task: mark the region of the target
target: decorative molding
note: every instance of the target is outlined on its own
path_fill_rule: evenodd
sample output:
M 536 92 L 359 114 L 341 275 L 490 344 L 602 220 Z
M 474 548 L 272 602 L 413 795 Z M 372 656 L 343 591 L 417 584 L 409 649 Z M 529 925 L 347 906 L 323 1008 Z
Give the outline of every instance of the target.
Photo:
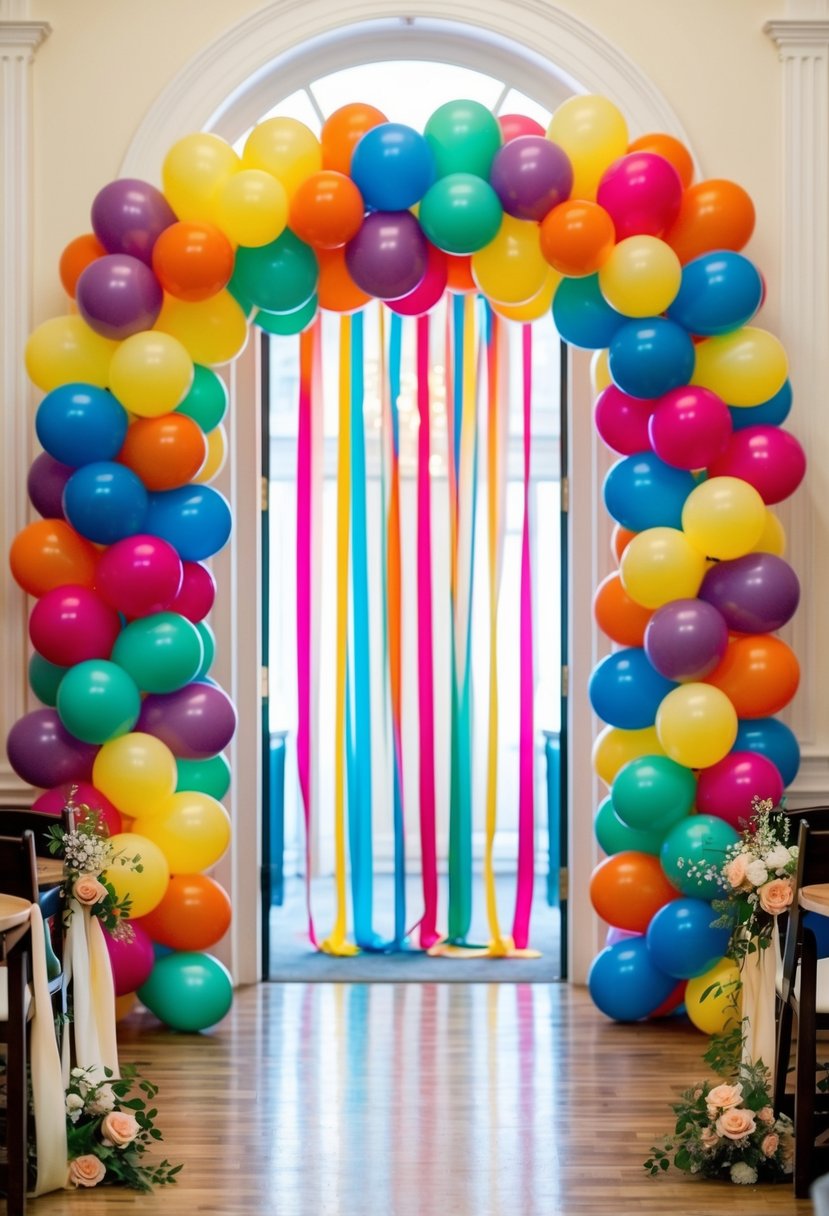
M 829 37 L 829 20 L 778 19 L 767 22 L 764 26 L 764 30 L 780 49 L 799 48 L 810 46 L 825 46 Z

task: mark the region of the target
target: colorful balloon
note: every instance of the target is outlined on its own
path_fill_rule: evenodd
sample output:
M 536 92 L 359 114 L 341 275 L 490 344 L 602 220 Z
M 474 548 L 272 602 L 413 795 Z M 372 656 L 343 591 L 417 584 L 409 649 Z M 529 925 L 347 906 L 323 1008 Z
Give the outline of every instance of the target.
M 692 383 L 710 389 L 731 406 L 742 407 L 753 407 L 769 400 L 781 389 L 788 377 L 788 360 L 784 347 L 777 337 L 765 330 L 750 326 L 744 326 L 725 334 L 707 338 L 696 346 Z
M 322 125 L 321 139 L 323 167 L 336 171 L 346 176 L 350 174 L 352 156 L 356 145 L 366 132 L 380 124 L 388 121 L 386 115 L 376 107 L 359 102 L 344 105 L 331 113 Z
M 78 662 L 64 676 L 57 693 L 56 708 L 62 723 L 73 736 L 89 743 L 103 744 L 133 729 L 139 716 L 141 701 L 138 687 L 130 675 L 114 662 L 98 659 Z
M 717 608 L 722 615 L 729 629 L 744 633 L 770 633 L 778 630 L 791 619 L 798 605 L 800 597 L 800 583 L 791 566 L 781 558 L 766 552 L 757 552 L 731 560 L 718 562 L 706 574 L 699 592 L 700 598 Z
M 91 587 L 95 580 L 98 552 L 90 542 L 76 532 L 69 523 L 59 519 L 44 519 L 29 524 L 16 535 L 12 543 L 9 556 L 11 571 L 18 585 L 31 595 L 38 597 L 53 589 L 69 584 Z
M 723 888 L 717 880 L 725 859 L 727 849 L 739 842 L 738 832 L 721 818 L 708 814 L 696 814 L 681 820 L 669 832 L 664 841 L 660 855 L 662 867 L 667 877 L 683 894 L 707 901 L 722 896 Z M 688 873 L 691 865 L 697 871 L 710 867 L 715 877 L 708 877 L 702 872 Z
M 755 211 L 751 198 L 741 186 L 726 179 L 712 179 L 694 184 L 683 192 L 679 213 L 665 235 L 666 241 L 674 248 L 683 264 L 711 251 L 726 250 L 738 251 L 748 242 L 754 229 Z
M 323 169 L 305 180 L 298 188 L 291 202 L 290 222 L 293 232 L 303 241 L 315 247 L 334 248 L 344 245 L 358 232 L 364 216 L 365 204 L 357 184 L 349 176 L 330 169 Z
M 460 99 L 443 103 L 428 119 L 424 129 L 424 135 L 433 152 L 438 178 L 454 173 L 470 173 L 488 180 L 494 158 L 502 143 L 502 134 L 497 120 L 487 107 L 476 101 Z
M 566 152 L 572 164 L 574 173 L 572 197 L 594 201 L 599 182 L 606 169 L 626 153 L 628 144 L 628 131 L 625 119 L 616 106 L 606 98 L 593 94 L 580 94 L 569 98 L 557 107 L 547 128 L 547 136 Z
M 425 275 L 428 259 L 426 238 L 416 218 L 407 211 L 398 212 L 376 211 L 366 217 L 358 233 L 345 247 L 345 263 L 354 281 L 361 290 L 382 300 L 396 299 L 406 295 L 417 287 Z
M 757 753 L 766 757 L 772 761 L 780 773 L 785 787 L 790 785 L 796 777 L 800 764 L 800 748 L 796 737 L 790 727 L 776 717 L 740 720 L 734 747 L 734 751 L 748 751 Z
M 668 310 L 668 316 L 696 335 L 711 335 L 724 334 L 746 325 L 760 308 L 763 296 L 763 283 L 760 274 L 751 262 L 741 254 L 723 249 L 691 260 L 683 268 L 680 289 Z
M 596 589 L 593 600 L 593 614 L 597 624 L 610 639 L 622 646 L 633 647 L 640 647 L 644 646 L 645 629 L 652 616 L 652 610 L 639 604 L 628 595 L 624 588 L 619 571 L 614 571 L 605 577 Z
M 141 927 L 153 941 L 177 951 L 198 951 L 208 949 L 223 937 L 231 924 L 231 902 L 224 888 L 211 877 L 200 873 L 172 874 L 164 896 L 159 904 L 141 920 Z
M 489 244 L 472 254 L 472 272 L 479 289 L 492 300 L 505 304 L 522 304 L 539 293 L 548 280 L 549 267 L 541 255 L 537 224 L 505 215 L 496 236 Z
M 155 963 L 155 958 L 152 941 L 142 924 L 131 920 L 129 936 L 115 937 L 104 927 L 103 932 L 111 967 L 116 997 L 121 997 L 133 992 L 147 981 Z
M 248 247 L 257 247 L 274 241 L 284 230 L 288 220 L 289 208 L 288 197 L 284 185 L 271 174 L 259 169 L 243 169 L 228 177 L 221 183 L 212 199 L 208 214 L 232 244 Z
M 738 636 L 732 639 L 722 660 L 715 670 L 706 678 L 707 682 L 726 694 L 740 718 L 762 718 L 778 713 L 790 703 L 799 688 L 800 666 L 792 650 L 782 639 L 770 634 Z
M 263 121 L 253 128 L 246 140 L 242 157 L 243 167 L 263 170 L 271 174 L 283 184 L 290 202 L 298 188 L 309 176 L 322 168 L 322 148 L 315 134 L 305 124 L 294 118 L 278 116 Z
M 174 791 L 177 776 L 174 756 L 162 741 L 138 729 L 104 744 L 96 756 L 93 771 L 93 783 L 123 814 L 134 817 L 147 813 L 148 809 L 165 802 Z
M 621 459 L 608 470 L 603 485 L 603 497 L 606 509 L 613 519 L 634 532 L 660 527 L 679 529 L 684 505 L 696 483 L 690 472 L 671 467 L 647 450 Z
M 635 830 L 664 833 L 673 825 L 690 814 L 694 806 L 697 780 L 689 769 L 662 755 L 646 755 L 632 760 L 622 767 L 615 777 L 611 792 L 613 809 L 623 823 Z
M 599 393 L 594 408 L 594 420 L 596 428 L 603 441 L 614 451 L 630 456 L 647 451 L 649 446 L 649 420 L 656 403 L 631 397 L 621 392 L 614 384 L 610 384 Z
M 503 219 L 503 209 L 495 192 L 487 181 L 471 173 L 450 173 L 436 181 L 425 194 L 420 205 L 418 218 L 424 233 L 432 244 L 449 254 L 458 255 L 472 254 L 488 245 L 498 234 Z
M 128 624 L 121 632 L 112 649 L 112 660 L 129 673 L 142 692 L 169 693 L 191 682 L 200 671 L 204 658 L 204 649 L 197 627 L 183 616 L 169 611 L 145 616 Z
M 727 449 L 732 433 L 731 415 L 727 406 L 717 395 L 706 389 L 687 385 L 672 390 L 658 400 L 649 417 L 648 426 L 649 441 L 655 453 L 669 465 L 689 470 L 706 468 L 721 457 Z
M 613 855 L 601 861 L 594 870 L 590 880 L 590 899 L 596 913 L 609 924 L 627 930 L 643 933 L 656 912 L 677 895 L 677 889 L 668 881 L 658 859 L 647 853 L 626 852 Z
M 553 302 L 553 319 L 557 330 L 562 339 L 572 346 L 588 349 L 608 347 L 625 322 L 625 317 L 610 307 L 601 292 L 597 273 L 577 278 L 563 278 L 556 291 Z
M 665 527 L 654 527 L 633 535 L 621 555 L 620 570 L 622 584 L 627 594 L 638 603 L 654 610 L 676 598 L 691 598 L 696 596 L 705 573 L 705 558 L 680 529 Z
M 674 761 L 689 768 L 706 768 L 716 763 L 731 750 L 737 734 L 737 712 L 729 697 L 719 688 L 703 682 L 690 682 L 673 689 L 663 700 L 656 714 L 656 730 L 661 748 Z
M 56 710 L 51 707 L 28 712 L 14 723 L 7 736 L 6 750 L 10 766 L 23 781 L 32 786 L 46 788 L 89 780 L 96 755 L 97 748 L 70 735 L 61 722 Z
M 216 592 L 216 583 L 211 571 L 201 563 L 186 560 L 183 564 L 183 573 L 181 589 L 177 596 L 168 606 L 170 610 L 179 613 L 195 623 L 208 615 L 214 604 Z
M 205 463 L 208 449 L 208 442 L 204 432 L 194 420 L 177 411 L 151 418 L 138 418 L 133 421 L 126 434 L 120 456 L 121 462 L 138 476 L 147 490 L 153 491 L 174 489 L 184 485 L 195 478 Z
M 658 856 L 664 833 L 657 830 L 651 831 L 632 829 L 615 812 L 611 797 L 607 796 L 601 803 L 594 819 L 594 833 L 601 849 L 609 855 L 627 851 L 634 851 Z
M 350 175 L 368 208 L 381 211 L 403 211 L 416 204 L 424 195 L 436 178 L 436 164 L 432 149 L 426 137 L 403 123 L 385 122 L 369 129 L 356 144 L 351 157 Z
M 92 226 L 96 237 L 110 254 L 122 254 L 139 260 L 149 266 L 154 246 L 161 233 L 175 221 L 176 217 L 168 199 L 153 185 L 139 179 L 125 178 L 113 181 L 99 190 L 93 201 L 91 211 Z
M 738 831 L 744 831 L 753 813 L 752 803 L 755 797 L 770 801 L 775 806 L 779 805 L 783 792 L 783 782 L 780 772 L 772 760 L 756 752 L 734 750 L 714 765 L 700 771 L 697 790 L 697 808 L 700 813 L 714 815 L 728 823 Z
M 198 562 L 212 556 L 221 550 L 229 539 L 232 527 L 232 518 L 229 505 L 223 495 L 210 486 L 184 486 L 177 489 L 151 493 L 146 518 L 146 530 L 166 541 L 174 547 L 183 561 Z
M 65 485 L 75 469 L 71 466 L 61 463 L 44 451 L 34 458 L 27 476 L 27 492 L 33 507 L 44 519 L 55 521 L 64 519 L 62 500 Z
M 145 915 L 161 901 L 169 881 L 169 869 L 164 855 L 155 843 L 146 837 L 134 832 L 123 832 L 111 838 L 114 857 L 109 867 L 104 873 L 105 880 L 112 885 L 119 900 L 130 899 L 130 917 L 139 918 Z M 135 857 L 139 859 L 138 865 L 134 864 Z
M 71 315 L 50 318 L 39 325 L 28 337 L 24 354 L 26 371 L 33 383 L 45 393 L 69 383 L 82 383 L 104 388 L 110 383 L 111 362 L 118 345 L 114 340 L 106 338 L 92 330 L 80 315 Z
M 656 967 L 651 960 L 644 937 L 638 936 L 619 942 L 602 950 L 592 962 L 588 976 L 588 985 L 591 998 L 600 1011 L 608 1017 L 621 1022 L 637 1021 L 650 1016 L 669 998 L 675 989 L 676 981 Z
M 108 659 L 121 627 L 118 615 L 97 593 L 88 587 L 66 584 L 45 592 L 32 609 L 29 621 L 29 633 L 33 646 L 45 658 L 56 665 L 68 667 L 89 659 Z
M 640 729 L 651 725 L 661 702 L 674 686 L 673 682 L 665 679 L 648 662 L 644 650 L 637 648 L 628 648 L 606 655 L 594 668 L 589 681 L 589 697 L 594 712 L 607 723 L 625 730 Z
M 42 399 L 35 415 L 35 427 L 38 440 L 54 460 L 74 468 L 93 462 L 113 460 L 121 450 L 128 427 L 128 415 L 112 394 L 93 385 L 67 384 L 54 389 Z
M 687 1015 L 694 1026 L 707 1035 L 721 1035 L 728 1029 L 738 1029 L 741 1019 L 741 1012 L 739 995 L 740 975 L 738 964 L 729 958 L 723 957 L 719 962 L 699 976 L 689 979 L 685 992 L 685 1003 Z
M 160 312 L 163 299 L 162 288 L 152 270 L 140 259 L 123 254 L 109 254 L 93 261 L 81 274 L 77 282 L 76 295 L 78 310 L 92 330 L 105 337 L 119 341 L 133 334 L 152 328 Z
M 730 933 L 727 927 L 714 928 L 711 923 L 717 919 L 710 903 L 700 899 L 685 897 L 673 901 L 659 909 L 648 926 L 646 933 L 647 948 L 654 965 L 667 974 L 682 979 L 689 979 L 707 972 L 720 961 L 728 945 Z
M 498 149 L 493 160 L 489 180 L 507 214 L 522 220 L 541 221 L 550 210 L 568 198 L 572 189 L 573 171 L 566 153 L 543 135 L 530 135 L 515 137 Z
M 140 478 L 124 465 L 111 461 L 95 461 L 76 470 L 67 481 L 63 497 L 64 512 L 68 521 L 79 534 L 96 543 L 108 545 L 142 531 L 147 517 L 149 504 L 147 492 Z
M 232 738 L 236 727 L 236 710 L 225 691 L 213 684 L 198 682 L 167 694 L 150 694 L 144 700 L 138 726 L 139 730 L 145 731 L 163 741 L 176 757 L 186 759 L 206 759 L 223 751 Z
M 657 316 L 641 320 L 629 320 L 620 326 L 609 342 L 609 368 L 614 383 L 624 392 L 634 397 L 647 398 L 660 397 L 690 381 L 695 368 L 695 349 L 691 338 L 684 329 L 666 318 Z
M 632 151 L 614 161 L 604 172 L 597 186 L 596 200 L 609 214 L 614 224 L 617 241 L 642 234 L 659 237 L 669 229 L 678 216 L 683 195 L 682 183 L 674 165 L 657 153 L 646 151 Z
M 170 412 L 183 401 L 190 388 L 193 378 L 193 361 L 182 343 L 167 333 L 152 331 L 133 335 L 120 343 L 109 364 L 108 382 L 111 390 L 127 411 L 140 416 L 152 417 Z
M 728 645 L 728 625 L 716 607 L 700 598 L 679 598 L 664 604 L 654 612 L 646 628 L 644 638 L 644 650 L 652 666 L 667 679 L 682 682 L 702 680 L 715 669 L 725 653 Z
M 740 429 L 731 436 L 723 451 L 711 463 L 709 471 L 711 476 L 728 476 L 740 478 L 756 488 L 767 505 L 778 503 L 793 494 L 803 479 L 806 469 L 806 457 L 801 445 L 795 436 L 775 425 L 758 425 Z
M 185 790 L 196 790 L 210 795 L 221 802 L 230 787 L 231 771 L 229 763 L 224 755 L 220 754 L 201 760 L 176 759 L 178 775 L 176 793 Z
M 741 479 L 729 476 L 719 476 L 708 479 L 691 491 L 682 509 L 682 528 L 689 542 L 704 556 L 721 560 L 729 560 L 749 553 L 759 539 L 766 524 L 765 504 L 757 490 Z
M 662 241 L 652 235 L 635 235 L 619 241 L 605 259 L 599 271 L 599 285 L 606 300 L 616 311 L 632 318 L 643 318 L 655 316 L 665 311 L 675 298 L 680 286 L 682 271 L 677 255 Z
M 675 137 L 662 132 L 644 134 L 630 143 L 628 152 L 648 152 L 657 154 L 672 164 L 679 176 L 684 190 L 690 185 L 693 177 L 694 169 L 692 157 L 685 145 Z
M 601 269 L 614 247 L 615 232 L 612 220 L 605 210 L 597 204 L 581 198 L 573 198 L 556 206 L 542 219 L 540 227 L 541 253 L 554 269 L 565 276 L 580 277 L 594 274 Z
M 149 979 L 138 991 L 139 1000 L 161 1021 L 175 1030 L 193 1032 L 204 1030 L 221 1021 L 229 1011 L 233 997 L 233 983 L 230 974 L 221 962 L 209 954 L 197 952 L 176 952 L 158 960 Z

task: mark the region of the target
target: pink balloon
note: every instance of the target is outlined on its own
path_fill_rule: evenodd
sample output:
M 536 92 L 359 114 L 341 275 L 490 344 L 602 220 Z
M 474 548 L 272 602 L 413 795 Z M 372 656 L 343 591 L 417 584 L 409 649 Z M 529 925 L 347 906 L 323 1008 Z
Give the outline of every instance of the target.
M 213 607 L 216 591 L 216 583 L 210 570 L 200 562 L 184 561 L 182 585 L 178 594 L 171 604 L 169 610 L 181 614 L 195 624 L 207 616 Z
M 682 182 L 675 168 L 663 157 L 655 153 L 641 151 L 630 153 L 620 158 L 608 167 L 600 181 L 597 192 L 597 203 L 609 213 L 614 223 L 617 242 L 634 235 L 643 234 L 661 236 L 671 224 L 679 212 L 683 191 Z
M 606 945 L 611 946 L 623 941 L 643 936 L 633 931 L 621 929 L 614 926 L 610 926 L 607 931 L 606 938 Z
M 744 428 L 733 434 L 724 452 L 709 467 L 710 476 L 731 476 L 740 478 L 755 487 L 767 505 L 775 504 L 790 496 L 797 488 L 805 475 L 806 459 L 800 443 L 791 433 L 773 425 L 757 425 Z
M 409 295 L 396 300 L 387 301 L 388 307 L 398 314 L 406 316 L 419 316 L 427 312 L 439 302 L 443 295 L 447 285 L 448 265 L 447 254 L 429 243 L 427 254 L 427 267 L 424 277 Z
M 136 534 L 115 542 L 101 555 L 96 572 L 96 589 L 109 604 L 129 618 L 136 618 L 167 610 L 181 590 L 183 576 L 182 562 L 175 548 L 163 539 L 149 534 Z
M 138 921 L 131 920 L 129 924 L 132 932 L 130 937 L 116 938 L 104 928 L 103 932 L 111 964 L 116 996 L 122 996 L 134 991 L 146 982 L 154 966 L 155 958 L 152 940 Z
M 546 134 L 543 126 L 535 120 L 527 116 L 516 114 L 499 115 L 498 121 L 501 128 L 504 143 L 508 143 L 519 136 L 530 135 L 544 136 Z
M 100 821 L 110 836 L 117 834 L 123 830 L 122 816 L 112 803 L 90 783 L 83 781 L 73 783 L 65 783 L 42 792 L 31 807 L 35 811 L 54 815 L 61 813 L 68 799 L 73 784 L 78 786 L 72 800 L 76 806 L 85 805 L 98 814 Z
M 719 396 L 704 388 L 687 385 L 672 390 L 659 399 L 648 423 L 648 433 L 653 451 L 666 463 L 675 467 L 690 470 L 705 468 L 723 453 L 732 434 L 731 416 L 728 407 Z
M 597 431 L 608 447 L 624 455 L 633 455 L 650 449 L 648 423 L 656 401 L 630 397 L 612 383 L 601 391 L 595 403 L 594 419 Z
M 48 661 L 59 666 L 68 667 L 89 659 L 108 658 L 121 627 L 119 614 L 94 591 L 84 586 L 66 584 L 46 592 L 32 609 L 29 624 L 30 638 L 35 649 Z
M 775 807 L 782 797 L 784 785 L 780 772 L 772 760 L 760 753 L 748 751 L 733 751 L 715 765 L 700 771 L 697 785 L 696 806 L 699 813 L 714 815 L 724 820 L 737 830 L 741 830 L 750 817 L 752 799 L 756 795 L 763 800 L 770 799 Z

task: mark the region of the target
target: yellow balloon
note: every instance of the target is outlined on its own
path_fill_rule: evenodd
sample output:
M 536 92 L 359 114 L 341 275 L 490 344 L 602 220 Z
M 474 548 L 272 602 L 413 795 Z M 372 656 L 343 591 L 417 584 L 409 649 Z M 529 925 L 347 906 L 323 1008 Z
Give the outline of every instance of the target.
M 721 560 L 728 560 L 739 557 L 753 550 L 767 524 L 766 507 L 760 494 L 753 486 L 737 477 L 713 477 L 699 484 L 686 498 L 682 511 L 682 526 L 687 539 L 703 555 Z
M 539 319 L 544 316 L 550 311 L 554 294 L 562 276 L 550 268 L 546 282 L 540 291 L 529 300 L 521 304 L 512 305 L 493 302 L 492 307 L 497 314 L 505 319 L 526 323 Z
M 731 749 L 737 737 L 738 721 L 736 710 L 727 695 L 715 686 L 700 682 L 689 682 L 674 689 L 663 698 L 656 713 L 656 732 L 665 754 L 678 763 L 692 769 L 707 768 L 721 760 Z
M 504 214 L 497 236 L 489 244 L 472 255 L 471 264 L 472 275 L 479 289 L 491 300 L 503 305 L 516 305 L 525 304 L 539 294 L 547 284 L 550 268 L 541 253 L 538 224 Z
M 225 426 L 221 423 L 207 434 L 207 455 L 204 464 L 193 480 L 198 483 L 208 483 L 223 469 L 227 455 L 227 436 Z
M 632 537 L 623 552 L 620 564 L 620 575 L 623 588 L 632 599 L 647 608 L 657 608 L 676 598 L 695 598 L 702 582 L 706 569 L 704 557 L 679 529 L 660 526 L 644 530 Z
M 613 103 L 603 96 L 587 94 L 570 97 L 555 110 L 548 127 L 547 136 L 567 153 L 573 167 L 574 178 L 571 197 L 593 201 L 600 178 L 609 165 L 627 152 L 629 140 L 627 125 L 624 116 Z
M 787 543 L 785 530 L 780 520 L 771 510 L 767 508 L 765 526 L 759 539 L 750 552 L 767 552 L 783 558 L 786 551 Z
M 287 193 L 283 184 L 271 174 L 259 169 L 243 169 L 224 181 L 214 197 L 212 214 L 214 221 L 234 244 L 249 247 L 258 247 L 269 243 L 279 236 L 287 225 L 289 207 Z
M 26 344 L 24 357 L 27 374 L 37 387 L 47 392 L 59 386 L 71 383 L 86 383 L 102 388 L 107 386 L 110 363 L 118 345 L 116 341 L 105 338 L 93 331 L 79 315 L 66 315 L 49 319 L 41 324 L 31 333 Z
M 93 767 L 93 783 L 123 814 L 134 817 L 150 815 L 171 796 L 175 789 L 178 774 L 174 755 L 160 739 L 143 732 L 129 732 L 104 744 L 96 755 Z
M 242 158 L 244 167 L 264 170 L 281 182 L 290 200 L 298 188 L 309 176 L 322 169 L 322 148 L 319 140 L 304 123 L 290 117 L 275 117 L 266 120 L 254 128 L 246 141 Z
M 110 364 L 109 388 L 127 411 L 142 417 L 155 417 L 172 411 L 187 395 L 194 377 L 193 360 L 181 342 L 169 334 L 156 331 L 144 331 L 128 337 L 120 344 Z
M 178 140 L 169 150 L 162 164 L 162 181 L 164 194 L 180 220 L 202 220 L 211 218 L 214 199 L 218 191 L 228 178 L 241 168 L 241 160 L 228 142 L 213 133 L 195 133 Z
M 136 832 L 144 834 L 161 849 L 173 874 L 200 872 L 214 865 L 221 857 L 229 845 L 231 828 L 229 815 L 221 803 L 210 795 L 197 791 L 182 791 L 171 796 L 162 809 L 162 813 L 147 819 L 137 818 L 134 827 Z
M 167 889 L 170 873 L 164 854 L 158 846 L 140 833 L 124 832 L 113 835 L 110 839 L 115 855 L 105 874 L 106 880 L 111 883 L 120 899 L 128 895 L 131 901 L 130 918 L 137 918 L 145 915 L 160 903 Z M 134 867 L 140 865 L 140 870 Z
M 613 382 L 609 370 L 609 351 L 605 349 L 597 349 L 591 357 L 590 369 L 591 389 L 595 397 Z
M 704 1034 L 717 1035 L 740 1024 L 741 1014 L 738 984 L 740 980 L 739 968 L 733 960 L 724 957 L 706 972 L 689 980 L 685 990 L 684 1001 L 689 1019 Z M 719 995 L 716 990 L 710 993 L 703 1000 L 703 994 L 713 985 L 719 985 L 723 991 Z
M 780 390 L 788 377 L 788 359 L 784 348 L 779 339 L 767 331 L 754 327 L 747 326 L 730 333 L 705 339 L 695 347 L 696 363 L 691 383 L 708 388 L 732 406 L 750 407 L 765 403 Z
M 620 769 L 630 761 L 648 755 L 663 755 L 664 751 L 659 742 L 654 726 L 630 730 L 608 726 L 603 729 L 595 739 L 592 751 L 592 763 L 595 774 L 610 788 Z
M 248 335 L 248 325 L 243 309 L 228 291 L 224 290 L 204 300 L 189 303 L 166 294 L 161 311 L 155 325 L 155 331 L 169 335 L 180 343 L 193 362 L 208 366 L 216 366 L 230 362 L 244 350 Z
M 622 314 L 636 318 L 656 316 L 665 311 L 675 298 L 681 284 L 682 268 L 678 256 L 665 242 L 652 235 L 634 235 L 616 244 L 598 273 L 600 290 L 609 305 Z

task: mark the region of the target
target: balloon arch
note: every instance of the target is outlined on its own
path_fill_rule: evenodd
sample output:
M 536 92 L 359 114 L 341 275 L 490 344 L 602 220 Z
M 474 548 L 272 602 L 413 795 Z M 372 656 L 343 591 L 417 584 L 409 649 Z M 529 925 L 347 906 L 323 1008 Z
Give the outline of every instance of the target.
M 208 619 L 216 589 L 207 561 L 229 541 L 232 520 L 227 500 L 209 484 L 224 463 L 227 394 L 215 369 L 240 354 L 252 325 L 283 336 L 308 332 L 322 309 L 349 318 L 375 298 L 399 316 L 424 317 L 445 295 L 485 297 L 489 317 L 527 325 L 550 312 L 564 341 L 594 351 L 595 424 L 616 459 L 603 485 L 618 567 L 595 589 L 595 620 L 614 646 L 590 677 L 590 703 L 606 725 L 594 743 L 594 770 L 610 791 L 595 814 L 596 839 L 607 855 L 591 876 L 592 905 L 611 929 L 589 977 L 594 1002 L 611 1018 L 634 1020 L 686 1003 L 690 1017 L 705 1026 L 689 988 L 720 968 L 724 939 L 710 927 L 713 890 L 689 884 L 681 862 L 705 860 L 732 841 L 754 794 L 777 802 L 800 762 L 796 739 L 776 716 L 796 693 L 799 664 L 777 632 L 797 609 L 799 582 L 784 558 L 784 530 L 770 508 L 793 493 L 805 473 L 803 449 L 782 426 L 792 404 L 786 356 L 776 336 L 750 323 L 764 302 L 764 279 L 742 250 L 754 230 L 754 208 L 744 189 L 730 180 L 693 181 L 692 157 L 677 139 L 658 132 L 630 141 L 625 119 L 609 99 L 575 95 L 557 109 L 546 131 L 525 116 L 495 117 L 477 102 L 453 101 L 434 111 L 422 134 L 360 102 L 329 116 L 319 139 L 298 120 L 276 117 L 253 128 L 241 155 L 216 135 L 199 133 L 179 139 L 163 160 L 162 189 L 134 178 L 111 181 L 92 200 L 91 230 L 65 247 L 58 271 L 74 307 L 37 327 L 26 346 L 26 371 L 43 394 L 35 419 L 42 452 L 32 463 L 27 489 L 39 518 L 16 536 L 9 556 L 15 581 L 33 598 L 30 684 L 43 706 L 13 724 L 6 747 L 19 777 L 44 791 L 34 805 L 48 811 L 64 805 L 68 790 L 102 817 L 117 847 L 142 855 L 142 873 L 108 874 L 119 893 L 131 895 L 135 934 L 131 944 L 111 943 L 117 990 L 134 992 L 173 1026 L 182 994 L 191 997 L 188 1028 L 216 1021 L 231 1003 L 230 977 L 209 951 L 229 927 L 231 901 L 208 872 L 230 844 L 227 748 L 237 721 L 231 699 L 208 674 L 215 647 Z

